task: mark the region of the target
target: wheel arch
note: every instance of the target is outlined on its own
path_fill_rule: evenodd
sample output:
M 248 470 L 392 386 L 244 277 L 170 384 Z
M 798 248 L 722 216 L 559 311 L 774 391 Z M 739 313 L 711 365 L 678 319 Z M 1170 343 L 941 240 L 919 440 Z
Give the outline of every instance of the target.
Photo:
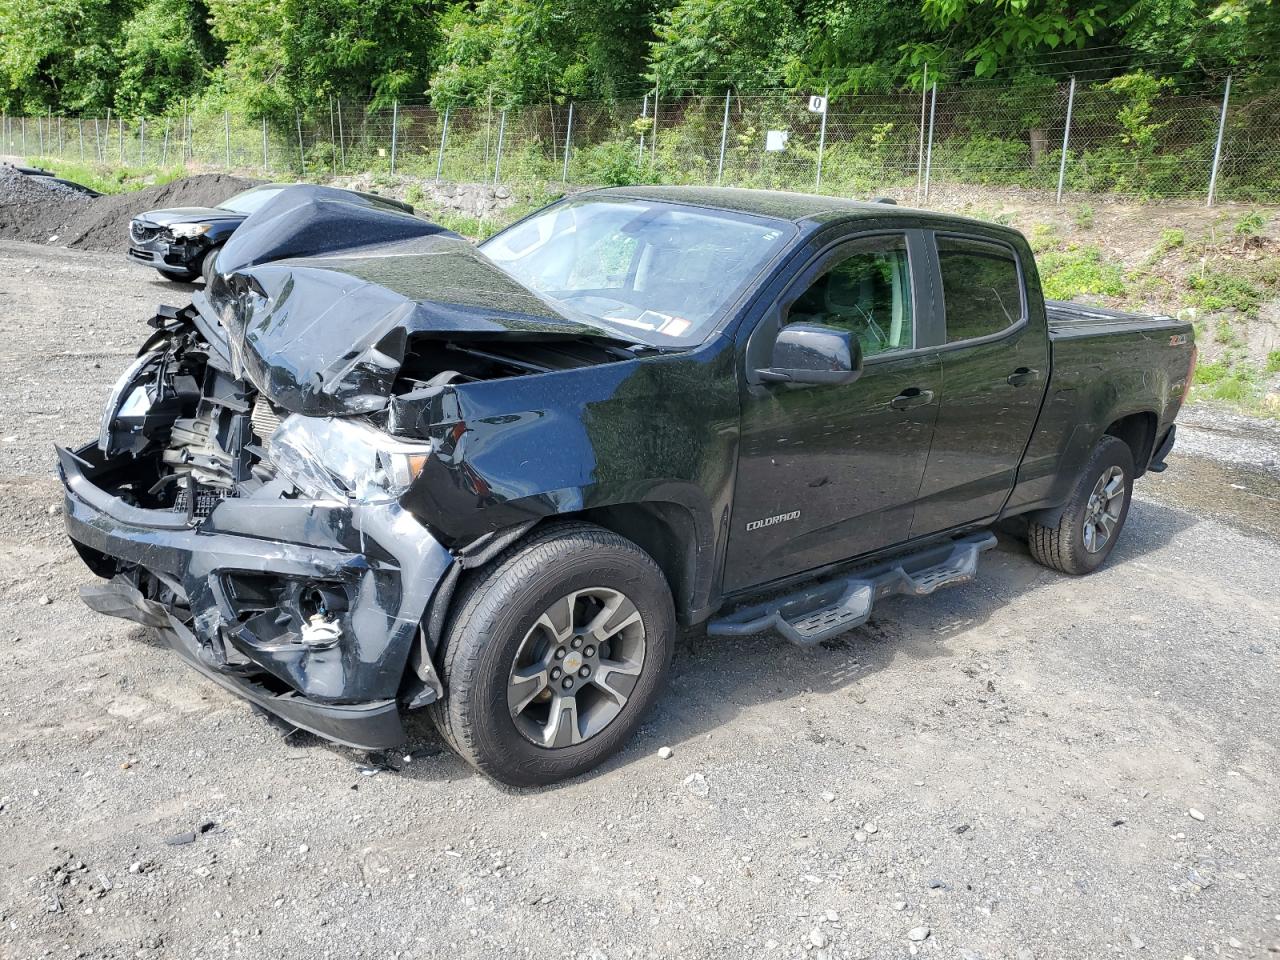
M 1140 411 L 1125 415 L 1115 420 L 1104 430 L 1102 434 L 1113 436 L 1125 442 L 1131 450 L 1135 468 L 1135 478 L 1140 477 L 1144 474 L 1154 449 L 1158 424 L 1157 414 L 1151 411 Z

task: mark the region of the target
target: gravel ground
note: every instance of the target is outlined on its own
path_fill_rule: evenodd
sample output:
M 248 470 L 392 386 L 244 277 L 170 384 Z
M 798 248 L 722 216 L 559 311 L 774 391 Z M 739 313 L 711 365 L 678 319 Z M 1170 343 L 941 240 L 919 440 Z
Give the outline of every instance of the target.
M 483 779 L 443 749 L 423 718 L 412 719 L 409 751 L 374 759 L 283 729 L 183 666 L 139 627 L 89 613 L 75 593 L 90 578 L 62 534 L 50 444 L 91 437 L 110 384 L 146 331 L 142 322 L 156 302 L 181 302 L 188 291 L 111 256 L 0 242 L 0 859 L 0 957 L 686 957 L 937 958 L 1262 957 L 1280 954 L 1280 724 L 1275 711 L 1280 625 L 1277 585 L 1280 429 L 1199 409 L 1189 410 L 1169 472 L 1142 481 L 1125 535 L 1108 567 L 1083 581 L 1038 568 L 1014 539 L 987 556 L 977 582 L 921 600 L 886 602 L 873 623 L 826 647 L 804 652 L 769 637 L 726 643 L 691 633 L 680 646 L 669 691 L 628 749 L 594 774 L 549 790 L 510 791 Z

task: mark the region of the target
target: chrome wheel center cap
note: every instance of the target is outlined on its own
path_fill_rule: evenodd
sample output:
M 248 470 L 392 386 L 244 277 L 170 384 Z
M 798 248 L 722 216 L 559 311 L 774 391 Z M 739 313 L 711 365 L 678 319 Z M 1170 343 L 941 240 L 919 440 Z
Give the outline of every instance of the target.
M 569 674 L 576 673 L 583 664 L 583 657 L 581 653 L 577 651 L 572 651 L 564 657 L 563 666 L 564 671 Z

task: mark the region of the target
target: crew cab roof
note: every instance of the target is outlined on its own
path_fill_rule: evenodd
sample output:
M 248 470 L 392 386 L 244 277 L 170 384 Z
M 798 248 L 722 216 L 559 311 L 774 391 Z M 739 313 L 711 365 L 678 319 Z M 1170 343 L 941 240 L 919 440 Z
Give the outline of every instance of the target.
M 824 223 L 847 219 L 892 216 L 896 218 L 929 220 L 935 224 L 939 220 L 953 221 L 958 224 L 971 224 L 980 222 L 967 217 L 873 201 L 790 192 L 721 187 L 673 186 L 633 186 L 599 189 L 578 196 L 630 198 L 675 203 L 767 217 L 795 222 Z

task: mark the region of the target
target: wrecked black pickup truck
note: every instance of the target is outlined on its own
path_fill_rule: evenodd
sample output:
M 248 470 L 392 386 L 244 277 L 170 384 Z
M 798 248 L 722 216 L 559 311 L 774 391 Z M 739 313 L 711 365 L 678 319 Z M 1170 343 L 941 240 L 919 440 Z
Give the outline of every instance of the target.
M 82 591 L 90 608 L 152 626 L 203 674 L 299 727 L 364 750 L 402 742 L 401 712 L 426 707 L 446 741 L 483 772 L 511 784 L 544 784 L 588 770 L 622 746 L 660 692 L 679 625 L 704 624 L 712 636 L 770 631 L 810 646 L 865 622 L 876 600 L 922 594 L 971 577 L 997 522 L 1021 517 L 1034 559 L 1068 574 L 1090 573 L 1107 559 L 1125 522 L 1134 479 L 1164 466 L 1196 358 L 1189 324 L 1044 301 L 1029 246 L 1013 229 L 880 203 L 728 189 L 622 188 L 579 194 L 534 214 L 478 247 L 430 223 L 324 187 L 291 187 L 251 217 L 219 254 L 209 285 L 187 308 L 160 310 L 152 334 L 113 390 L 95 441 L 58 452 L 69 535 L 100 582 Z

